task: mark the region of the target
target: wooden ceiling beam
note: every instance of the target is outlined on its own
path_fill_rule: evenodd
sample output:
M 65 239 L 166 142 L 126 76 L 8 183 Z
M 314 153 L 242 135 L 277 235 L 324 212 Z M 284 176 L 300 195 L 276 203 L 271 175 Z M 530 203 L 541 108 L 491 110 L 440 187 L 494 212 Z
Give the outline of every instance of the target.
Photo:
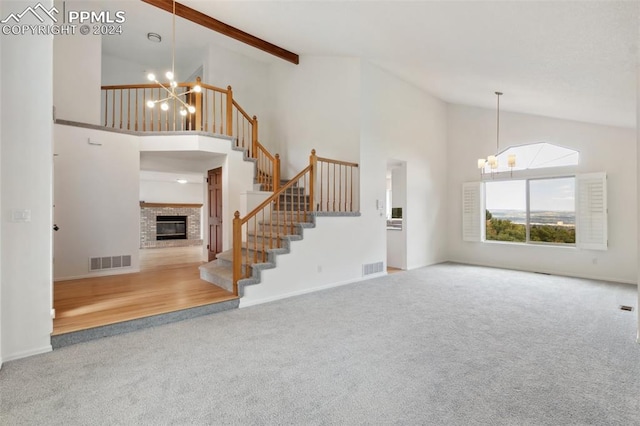
M 213 18 L 203 13 L 177 2 L 175 2 L 175 14 L 178 16 L 234 39 L 266 52 L 277 57 L 297 65 L 300 57 L 296 54 L 238 29 Z M 173 0 L 140 0 L 146 3 L 152 5 L 169 12 L 173 13 Z

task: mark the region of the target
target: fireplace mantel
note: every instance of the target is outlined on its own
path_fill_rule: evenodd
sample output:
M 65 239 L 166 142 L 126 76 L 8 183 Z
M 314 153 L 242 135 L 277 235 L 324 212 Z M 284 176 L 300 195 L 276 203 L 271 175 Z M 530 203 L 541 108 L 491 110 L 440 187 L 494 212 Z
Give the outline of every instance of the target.
M 140 207 L 145 208 L 165 207 L 176 208 L 200 208 L 204 205 L 202 204 L 179 203 L 151 203 L 140 201 Z

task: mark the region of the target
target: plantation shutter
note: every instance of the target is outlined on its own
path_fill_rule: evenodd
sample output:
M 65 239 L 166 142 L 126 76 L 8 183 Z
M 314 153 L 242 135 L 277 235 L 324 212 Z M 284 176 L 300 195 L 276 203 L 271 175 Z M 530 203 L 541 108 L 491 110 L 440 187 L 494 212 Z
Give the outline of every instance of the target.
M 463 219 L 463 226 L 462 233 L 463 241 L 480 242 L 484 241 L 485 235 L 485 215 L 484 184 L 480 182 L 463 183 L 463 195 L 462 203 L 463 211 L 462 215 Z
M 606 173 L 593 173 L 591 174 L 584 174 L 576 176 L 576 246 L 583 249 L 603 250 L 607 250 L 608 241 L 607 228 L 607 208 Z

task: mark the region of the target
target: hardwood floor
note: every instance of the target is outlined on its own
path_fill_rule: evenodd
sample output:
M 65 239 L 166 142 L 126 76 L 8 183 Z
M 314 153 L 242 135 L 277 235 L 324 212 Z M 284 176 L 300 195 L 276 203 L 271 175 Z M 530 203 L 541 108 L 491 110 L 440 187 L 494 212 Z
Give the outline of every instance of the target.
M 172 248 L 142 249 L 139 251 L 140 261 L 140 270 L 145 271 L 163 269 L 170 267 L 183 266 L 203 261 L 203 248 L 201 244 L 200 246 L 180 247 Z
M 145 271 L 139 273 L 54 282 L 54 307 L 56 311 L 53 335 L 61 334 L 145 317 L 229 300 L 237 298 L 232 293 L 200 279 L 198 267 L 202 262 L 184 263 L 190 256 L 176 256 L 175 251 L 169 263 L 163 265 L 158 259 L 167 256 L 171 257 L 171 250 L 162 253 L 162 249 L 154 249 L 156 253 L 151 253 L 153 259 L 147 258 Z M 202 247 L 197 247 L 199 255 Z
M 401 272 L 404 270 L 398 268 L 392 267 L 387 267 L 387 273 L 390 274 Z

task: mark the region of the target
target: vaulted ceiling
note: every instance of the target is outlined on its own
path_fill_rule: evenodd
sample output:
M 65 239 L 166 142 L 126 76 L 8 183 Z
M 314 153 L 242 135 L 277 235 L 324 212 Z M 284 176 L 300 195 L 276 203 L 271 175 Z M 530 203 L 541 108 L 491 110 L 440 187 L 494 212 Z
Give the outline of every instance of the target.
M 263 39 L 301 55 L 302 62 L 305 55 L 352 56 L 373 62 L 447 102 L 492 108 L 495 104 L 494 90 L 502 90 L 501 109 L 561 118 L 627 127 L 635 127 L 640 3 L 635 1 L 530 1 L 220 1 L 182 0 L 184 4 Z M 103 38 L 103 53 L 157 66 L 170 61 L 171 15 L 140 1 L 108 1 L 106 7 L 125 10 L 127 14 L 124 36 Z M 215 43 L 266 62 L 280 61 L 262 52 L 178 18 L 176 39 L 178 60 L 183 63 L 197 62 L 209 43 Z M 163 35 L 163 43 L 154 45 L 145 38 L 149 31 Z

